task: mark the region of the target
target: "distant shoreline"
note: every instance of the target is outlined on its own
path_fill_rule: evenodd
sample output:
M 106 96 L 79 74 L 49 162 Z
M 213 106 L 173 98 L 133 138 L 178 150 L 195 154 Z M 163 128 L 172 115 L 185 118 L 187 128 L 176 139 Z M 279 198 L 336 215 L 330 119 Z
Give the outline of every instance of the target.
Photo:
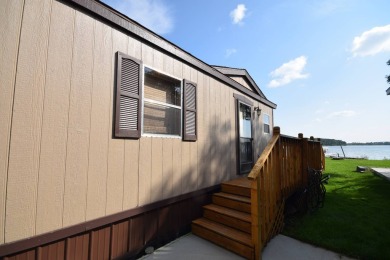
M 390 145 L 390 142 L 382 142 L 380 143 L 351 143 L 343 144 L 340 146 L 357 146 L 357 145 L 361 146 L 365 146 L 380 145 Z M 323 144 L 323 146 L 339 146 L 341 145 L 339 144 L 329 145 Z
M 356 145 L 390 145 L 390 141 L 385 141 L 367 142 L 351 142 L 347 143 L 346 141 L 336 139 L 320 138 L 320 141 L 323 146 L 338 146 L 343 145 L 341 146 Z
M 323 146 L 326 156 L 341 157 L 348 157 L 359 158 L 379 160 L 386 159 L 390 159 L 390 145 L 345 145 L 339 146 L 341 145 L 337 145 L 327 146 L 325 145 Z

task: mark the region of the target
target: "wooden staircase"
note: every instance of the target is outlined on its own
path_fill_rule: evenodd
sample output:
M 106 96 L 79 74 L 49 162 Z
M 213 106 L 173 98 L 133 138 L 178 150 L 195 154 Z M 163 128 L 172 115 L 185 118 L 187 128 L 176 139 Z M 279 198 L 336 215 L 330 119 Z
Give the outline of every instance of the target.
M 221 192 L 213 194 L 212 204 L 204 206 L 204 211 L 203 218 L 192 221 L 192 232 L 196 235 L 210 241 L 231 251 L 248 259 L 254 259 L 254 247 L 251 235 L 251 214 L 250 181 L 246 178 L 239 178 L 221 184 Z

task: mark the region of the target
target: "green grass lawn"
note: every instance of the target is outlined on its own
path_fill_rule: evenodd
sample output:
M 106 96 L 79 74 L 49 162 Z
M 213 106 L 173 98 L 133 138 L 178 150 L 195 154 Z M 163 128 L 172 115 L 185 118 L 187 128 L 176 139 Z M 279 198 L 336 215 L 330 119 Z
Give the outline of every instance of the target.
M 390 182 L 369 172 L 363 173 L 359 173 L 355 172 L 356 166 L 381 167 L 390 168 L 390 160 L 334 160 L 326 159 L 326 169 L 324 173 L 330 175 L 329 184 L 325 185 L 327 190 L 324 207 L 314 212 L 286 219 L 286 224 L 283 234 L 314 245 L 329 249 L 342 254 L 361 259 L 390 259 Z

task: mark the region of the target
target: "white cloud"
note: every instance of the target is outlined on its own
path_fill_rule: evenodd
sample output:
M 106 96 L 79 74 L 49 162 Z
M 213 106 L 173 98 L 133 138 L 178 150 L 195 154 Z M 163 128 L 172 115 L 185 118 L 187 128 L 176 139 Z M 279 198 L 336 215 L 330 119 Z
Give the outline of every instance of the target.
M 299 79 L 303 79 L 307 78 L 310 74 L 303 74 L 302 72 L 305 67 L 307 63 L 307 59 L 305 56 L 301 56 L 284 64 L 270 73 L 270 76 L 275 79 L 273 79 L 269 82 L 268 86 L 272 88 L 275 87 L 279 87 L 288 84 L 293 81 Z
M 361 35 L 354 38 L 351 51 L 354 57 L 359 56 L 363 57 L 365 56 L 374 55 L 383 52 L 390 51 L 390 24 L 380 27 L 375 27 L 369 30 L 362 33 Z
M 341 117 L 352 117 L 356 115 L 356 112 L 352 110 L 342 110 L 344 111 L 340 111 L 334 112 L 328 115 L 328 118 Z
M 238 4 L 236 8 L 232 11 L 231 10 L 230 16 L 233 20 L 233 24 L 242 24 L 242 21 L 245 17 L 245 13 L 247 9 L 244 4 Z
M 161 0 L 113 0 L 105 0 L 109 5 L 128 16 L 130 18 L 138 22 L 149 29 L 159 34 L 164 34 L 168 33 L 172 31 L 174 26 L 173 20 L 170 8 Z
M 229 58 L 231 55 L 236 53 L 238 51 L 236 49 L 232 48 L 230 49 L 226 49 L 225 54 L 225 58 Z
M 325 0 L 323 1 L 315 1 L 311 4 L 311 8 L 310 13 L 316 16 L 325 17 L 323 16 L 328 16 L 340 11 L 348 10 L 348 6 L 349 8 L 354 2 L 350 0 Z

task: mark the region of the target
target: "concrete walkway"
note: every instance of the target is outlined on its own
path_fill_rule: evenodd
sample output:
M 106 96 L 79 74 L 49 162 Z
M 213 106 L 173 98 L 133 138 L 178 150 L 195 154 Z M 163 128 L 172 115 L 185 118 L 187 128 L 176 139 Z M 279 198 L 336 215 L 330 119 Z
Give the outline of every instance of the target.
M 142 259 L 157 259 L 162 260 L 175 259 L 196 260 L 200 259 L 205 260 L 242 260 L 243 258 L 222 248 L 192 234 L 188 234 L 178 239 L 163 247 L 158 249 L 154 252 L 141 258 Z M 284 259 L 295 260 L 324 259 L 322 260 L 335 259 L 351 259 L 333 252 L 307 244 L 291 238 L 282 235 L 278 235 L 268 243 L 267 247 L 263 250 L 262 259 L 265 260 L 280 260 Z
M 390 181 L 390 168 L 371 168 L 371 171 L 375 174 L 380 176 Z
M 263 251 L 262 259 L 267 260 L 282 260 L 286 259 L 293 260 L 309 260 L 313 259 L 318 260 L 325 260 L 342 259 L 346 260 L 351 258 L 346 257 L 334 252 L 321 248 L 310 245 L 283 235 L 278 235 L 274 238 L 273 238 Z

